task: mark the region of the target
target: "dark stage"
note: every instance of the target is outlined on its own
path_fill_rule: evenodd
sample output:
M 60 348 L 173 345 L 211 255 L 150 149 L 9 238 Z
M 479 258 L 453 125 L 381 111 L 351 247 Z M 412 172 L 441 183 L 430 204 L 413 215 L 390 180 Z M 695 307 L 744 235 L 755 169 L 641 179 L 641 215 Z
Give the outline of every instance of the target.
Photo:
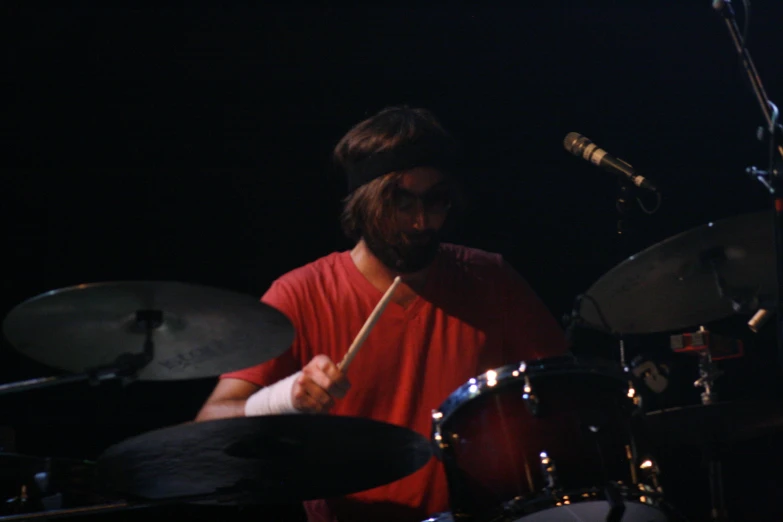
M 333 168 L 329 157 L 337 141 L 353 124 L 388 105 L 405 104 L 430 108 L 459 141 L 469 198 L 447 240 L 502 254 L 528 281 L 556 317 L 570 316 L 575 299 L 627 258 L 697 226 L 773 208 L 769 193 L 745 168 L 768 169 L 769 145 L 756 136 L 765 119 L 724 21 L 708 0 L 683 2 L 543 3 L 520 8 L 443 5 L 421 8 L 282 7 L 30 8 L 16 1 L 2 7 L 2 199 L 4 216 L 2 317 L 33 295 L 78 284 L 130 280 L 181 281 L 259 297 L 278 276 L 324 255 L 353 247 L 340 230 L 339 215 L 347 184 Z M 215 375 L 200 379 L 69 384 L 0 396 L 0 445 L 5 453 L 94 460 L 109 446 L 143 432 L 192 420 L 217 381 Z M 670 336 L 705 329 L 744 344 L 743 356 L 719 361 L 718 400 L 781 401 L 781 366 L 775 340 L 775 316 L 755 334 L 745 324 L 756 309 L 680 326 L 675 296 L 657 331 L 623 335 L 626 361 L 651 361 L 669 372 L 665 389 L 639 388 L 646 408 L 654 410 L 700 404 L 698 357 L 671 351 Z M 723 458 L 726 505 L 731 521 L 783 520 L 781 457 L 783 414 L 767 409 L 758 414 L 768 427 L 732 443 Z M 679 441 L 699 420 L 697 411 L 665 439 L 654 439 L 665 497 L 692 521 L 710 520 L 708 470 L 697 444 Z M 770 101 L 783 104 L 783 4 L 768 0 L 752 2 L 746 41 Z M 632 191 L 620 213 L 620 178 L 566 152 L 562 140 L 572 131 L 631 164 L 657 184 L 661 197 L 659 210 L 647 215 L 633 199 L 655 208 L 649 192 Z M 298 519 L 297 505 L 218 510 L 213 506 L 172 506 L 91 516 L 84 519 L 141 520 L 154 512 L 192 519 Z M 60 374 L 57 369 L 33 361 L 4 338 L 0 347 L 0 383 Z M 574 353 L 620 361 L 618 339 L 591 329 L 576 330 Z M 641 322 L 658 287 L 648 284 L 633 301 L 617 289 L 618 306 Z M 774 267 L 774 243 L 751 243 L 762 267 Z M 721 420 L 733 426 L 748 422 L 748 410 L 730 411 Z M 715 292 L 687 297 L 702 306 L 721 299 Z M 739 228 L 721 239 L 742 242 L 752 231 Z M 745 17 L 742 1 L 733 2 L 742 29 Z M 676 255 L 693 244 L 686 240 L 666 252 Z M 643 286 L 644 270 L 631 282 Z M 52 338 L 51 352 L 65 350 Z M 0 472 L 5 485 L 16 478 Z

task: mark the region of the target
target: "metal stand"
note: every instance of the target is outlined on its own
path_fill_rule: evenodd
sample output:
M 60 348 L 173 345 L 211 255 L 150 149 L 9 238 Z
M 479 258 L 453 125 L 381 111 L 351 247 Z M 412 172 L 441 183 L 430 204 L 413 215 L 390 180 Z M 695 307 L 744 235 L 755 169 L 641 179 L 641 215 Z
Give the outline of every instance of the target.
M 726 510 L 723 486 L 722 465 L 720 460 L 718 444 L 717 440 L 705 441 L 704 457 L 708 470 L 708 475 L 711 503 L 711 511 L 710 520 L 717 522 L 728 522 L 729 518 Z M 715 388 L 715 381 L 724 373 L 717 368 L 709 349 L 705 349 L 699 355 L 699 378 L 694 382 L 694 386 L 704 388 L 701 397 L 702 404 L 707 405 L 715 404 L 718 397 Z
M 140 370 L 147 366 L 154 359 L 154 351 L 153 332 L 162 325 L 162 312 L 154 310 L 139 310 L 136 314 L 137 325 L 145 330 L 145 339 L 142 352 L 133 354 L 127 353 L 121 354 L 112 364 L 89 369 L 86 372 L 61 376 L 37 378 L 0 385 L 0 395 L 26 391 L 75 382 L 89 381 L 93 386 L 102 381 L 119 378 L 126 382 L 134 380 Z
M 628 223 L 628 215 L 632 205 L 631 201 L 630 201 L 633 196 L 632 191 L 634 186 L 622 179 L 618 179 L 618 193 L 616 201 L 616 208 L 619 214 L 619 218 L 617 222 L 617 226 L 616 233 L 620 236 L 626 237 L 632 232 L 632 228 Z
M 699 373 L 700 377 L 694 383 L 694 387 L 700 387 L 704 389 L 701 395 L 702 404 L 707 405 L 714 404 L 717 400 L 717 393 L 714 388 L 715 380 L 722 375 L 723 372 L 717 368 L 717 366 L 713 361 L 711 352 L 708 348 L 699 354 Z
M 717 522 L 729 522 L 728 514 L 725 507 L 723 485 L 722 466 L 716 448 L 708 448 L 706 452 L 710 490 L 711 506 L 710 520 Z
M 219 492 L 214 493 L 143 501 L 133 502 L 122 500 L 97 505 L 49 510 L 0 516 L 0 522 L 16 522 L 26 520 L 47 520 L 51 519 L 131 510 L 136 509 L 152 508 L 161 506 L 206 501 L 231 501 L 237 499 L 237 492 Z
M 780 190 L 783 186 L 782 173 L 776 166 L 775 155 L 783 159 L 783 129 L 778 122 L 778 109 L 768 98 L 755 66 L 742 38 L 741 32 L 735 20 L 735 13 L 730 0 L 713 0 L 713 7 L 722 15 L 749 79 L 766 122 L 766 128 L 760 128 L 759 139 L 768 140 L 769 148 L 768 169 L 764 171 L 751 166 L 745 171 L 762 183 L 771 196 L 774 210 L 774 221 L 777 283 L 775 305 L 777 313 L 776 326 L 777 349 L 780 368 L 783 368 L 783 239 L 781 233 L 781 219 L 783 219 L 783 195 Z

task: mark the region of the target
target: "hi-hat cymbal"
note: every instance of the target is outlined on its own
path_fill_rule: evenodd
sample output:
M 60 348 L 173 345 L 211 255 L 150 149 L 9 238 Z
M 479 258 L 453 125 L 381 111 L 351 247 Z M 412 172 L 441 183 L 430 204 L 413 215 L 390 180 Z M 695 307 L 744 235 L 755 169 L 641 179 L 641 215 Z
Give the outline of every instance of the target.
M 644 422 L 650 441 L 662 446 L 669 446 L 675 444 L 702 446 L 731 443 L 783 431 L 783 406 L 775 401 L 731 401 L 702 405 L 692 405 L 649 412 L 645 416 Z
M 369 419 L 330 415 L 291 414 L 267 416 L 234 418 L 184 424 L 157 430 L 134 437 L 109 448 L 98 459 L 98 475 L 108 492 L 150 500 L 210 494 L 231 491 L 237 494 L 237 503 L 295 502 L 346 495 L 396 481 L 418 470 L 430 460 L 432 453 L 428 438 L 405 428 Z
M 775 295 L 776 278 L 773 215 L 772 211 L 762 211 L 709 223 L 667 239 L 629 258 L 605 274 L 586 292 L 579 311 L 582 320 L 591 327 L 623 334 L 642 334 L 678 330 L 725 318 L 739 311 L 751 314 L 755 312 L 753 302 L 769 300 Z
M 263 303 L 256 297 L 204 286 L 175 282 L 143 281 L 126 281 L 85 284 L 47 292 L 32 298 L 15 307 L 5 318 L 3 328 L 6 338 L 17 351 L 45 365 L 70 372 L 81 373 L 94 368 L 112 364 L 123 353 L 142 353 L 147 333 L 137 320 L 137 311 L 160 312 L 161 324 L 150 331 L 155 357 L 136 376 L 142 380 L 177 380 L 209 377 L 259 364 L 284 352 L 293 341 L 294 329 L 287 317 L 279 311 Z

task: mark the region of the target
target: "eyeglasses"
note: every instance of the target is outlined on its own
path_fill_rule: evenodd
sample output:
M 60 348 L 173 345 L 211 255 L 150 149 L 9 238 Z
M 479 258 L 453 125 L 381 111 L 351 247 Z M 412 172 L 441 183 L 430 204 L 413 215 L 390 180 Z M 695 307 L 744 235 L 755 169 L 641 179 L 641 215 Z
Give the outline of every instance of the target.
M 451 193 L 448 189 L 442 188 L 433 189 L 420 195 L 415 194 L 405 189 L 398 187 L 394 189 L 393 196 L 394 206 L 400 211 L 407 213 L 417 211 L 419 201 L 425 213 L 440 214 L 447 212 L 452 207 L 452 200 Z

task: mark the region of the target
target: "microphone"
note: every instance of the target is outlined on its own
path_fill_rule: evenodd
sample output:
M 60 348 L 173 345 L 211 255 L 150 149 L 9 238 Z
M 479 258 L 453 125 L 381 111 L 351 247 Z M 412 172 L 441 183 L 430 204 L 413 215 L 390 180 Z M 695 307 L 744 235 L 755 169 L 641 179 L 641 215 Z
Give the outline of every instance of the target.
M 633 167 L 624 161 L 613 157 L 603 150 L 599 148 L 589 139 L 575 132 L 571 132 L 566 135 L 564 142 L 565 149 L 569 152 L 588 161 L 609 172 L 623 175 L 630 179 L 632 183 L 638 187 L 652 191 L 657 193 L 657 188 L 648 180 L 637 173 Z

